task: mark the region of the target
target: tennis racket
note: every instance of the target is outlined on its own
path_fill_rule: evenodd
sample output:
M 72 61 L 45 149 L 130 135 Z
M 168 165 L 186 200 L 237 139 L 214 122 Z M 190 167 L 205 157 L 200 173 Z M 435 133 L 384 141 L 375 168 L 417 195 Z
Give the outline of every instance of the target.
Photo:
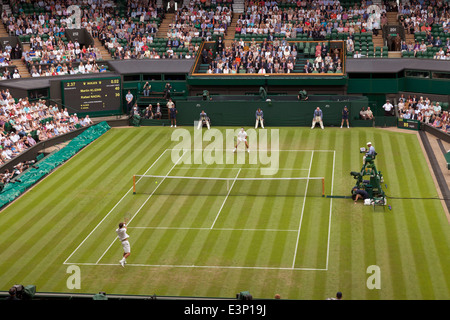
M 124 222 L 127 226 L 128 223 L 131 219 L 131 213 L 127 212 L 124 214 Z

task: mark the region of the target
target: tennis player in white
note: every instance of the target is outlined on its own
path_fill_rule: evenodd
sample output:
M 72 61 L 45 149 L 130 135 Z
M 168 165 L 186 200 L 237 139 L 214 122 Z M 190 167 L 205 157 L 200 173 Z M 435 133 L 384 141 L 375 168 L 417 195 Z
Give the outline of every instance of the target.
M 243 127 L 242 127 L 237 136 L 237 142 L 234 150 L 232 151 L 235 152 L 236 152 L 237 148 L 241 142 L 244 142 L 247 148 L 247 151 L 250 152 L 249 147 L 249 145 L 247 139 L 247 134 Z
M 116 229 L 116 232 L 120 241 L 121 241 L 123 249 L 124 250 L 123 257 L 119 262 L 122 267 L 124 267 L 126 262 L 126 260 L 130 255 L 131 254 L 130 249 L 130 244 L 128 240 L 129 236 L 127 233 L 127 227 L 125 223 L 121 222 L 118 229 Z

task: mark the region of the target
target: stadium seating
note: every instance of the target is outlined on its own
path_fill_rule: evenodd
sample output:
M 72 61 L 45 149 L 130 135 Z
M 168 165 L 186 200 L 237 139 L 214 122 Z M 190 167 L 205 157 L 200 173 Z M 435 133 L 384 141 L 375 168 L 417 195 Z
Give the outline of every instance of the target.
M 161 5 L 153 4 L 149 5 L 147 0 L 135 0 L 133 9 L 127 8 L 127 2 L 122 0 L 107 0 L 102 7 L 92 8 L 82 4 L 81 9 L 86 12 L 82 14 L 81 24 L 96 42 L 89 50 L 92 54 L 96 63 L 91 72 L 108 72 L 109 66 L 103 61 L 109 59 L 129 59 L 194 58 L 204 40 L 216 41 L 219 37 L 250 42 L 277 39 L 285 39 L 290 43 L 299 42 L 300 59 L 314 57 L 313 49 L 306 50 L 306 45 L 302 45 L 300 41 L 343 40 L 351 39 L 353 45 L 348 47 L 348 51 L 343 53 L 346 58 L 354 58 L 356 50 L 361 55 L 357 58 L 389 58 L 389 51 L 386 41 L 382 40 L 381 29 L 375 30 L 368 26 L 367 3 L 354 0 L 340 1 L 340 6 L 328 7 L 328 21 L 321 16 L 314 21 L 307 18 L 314 16 L 318 5 L 318 1 L 313 1 L 306 6 L 304 2 L 284 1 L 265 3 L 244 2 L 244 12 L 233 12 L 233 1 L 216 1 L 208 2 L 193 1 L 186 3 L 174 13 L 167 13 Z M 5 0 L 2 18 L 5 32 L 11 36 L 16 37 L 22 49 L 28 75 L 19 67 L 19 72 L 15 72 L 15 61 L 4 60 L 8 68 L 2 72 L 2 79 L 24 76 L 47 76 L 52 75 L 86 73 L 82 68 L 78 69 L 79 62 L 86 63 L 88 58 L 82 54 L 78 57 L 69 46 L 71 39 L 65 30 L 68 22 L 67 15 L 62 9 L 45 0 L 35 4 L 16 0 Z M 444 15 L 434 22 L 420 20 L 411 26 L 410 18 L 419 14 L 406 4 L 400 5 L 396 23 L 402 25 L 416 43 L 426 42 L 426 49 L 420 50 L 414 49 L 412 45 L 401 51 L 400 57 L 406 58 L 450 60 L 449 18 Z M 65 58 L 47 59 L 49 49 L 46 45 L 51 41 L 52 45 L 60 50 Z M 380 28 L 386 23 L 384 14 L 391 9 L 382 3 L 379 7 L 383 17 Z M 298 73 L 303 62 L 296 61 L 294 71 Z M 425 0 L 421 5 L 420 9 L 428 7 L 432 2 Z M 261 11 L 265 13 L 265 22 L 259 18 Z M 40 37 L 39 45 L 35 45 L 36 37 Z M 164 30 L 158 31 L 164 23 Z M 441 7 L 438 12 L 446 12 Z M 202 68 L 199 72 L 208 72 Z M 72 65 L 73 69 L 65 65 Z

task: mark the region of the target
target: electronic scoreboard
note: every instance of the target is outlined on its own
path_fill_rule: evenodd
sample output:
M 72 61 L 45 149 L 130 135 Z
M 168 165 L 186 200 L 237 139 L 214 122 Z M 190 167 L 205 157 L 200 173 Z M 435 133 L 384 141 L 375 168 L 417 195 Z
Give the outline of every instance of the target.
M 62 90 L 62 104 L 68 109 L 69 113 L 92 113 L 108 111 L 120 111 L 121 107 L 121 86 L 119 77 L 112 77 L 110 78 L 99 78 L 68 80 L 64 80 L 61 82 Z
M 397 126 L 398 128 L 416 130 L 420 130 L 420 122 L 421 121 L 408 119 L 398 118 L 397 121 Z

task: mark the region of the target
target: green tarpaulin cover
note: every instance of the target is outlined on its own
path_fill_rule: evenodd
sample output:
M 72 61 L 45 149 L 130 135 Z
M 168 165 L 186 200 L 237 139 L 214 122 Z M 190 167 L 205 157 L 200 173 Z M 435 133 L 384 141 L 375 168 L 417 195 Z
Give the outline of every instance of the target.
M 35 165 L 35 166 L 24 172 L 16 182 L 6 184 L 3 190 L 0 194 L 0 207 L 2 207 L 15 199 L 46 175 L 69 159 L 86 146 L 98 138 L 110 129 L 110 126 L 105 122 L 101 122 L 101 123 L 91 126 L 71 141 L 62 149 L 44 158 Z

